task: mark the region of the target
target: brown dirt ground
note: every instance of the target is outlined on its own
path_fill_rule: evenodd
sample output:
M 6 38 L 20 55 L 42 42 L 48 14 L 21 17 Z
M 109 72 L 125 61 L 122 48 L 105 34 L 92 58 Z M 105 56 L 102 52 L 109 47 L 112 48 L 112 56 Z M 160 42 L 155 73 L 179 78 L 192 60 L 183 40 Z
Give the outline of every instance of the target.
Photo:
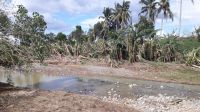
M 9 90 L 5 89 L 5 85 L 4 84 L 4 88 L 0 88 L 0 112 L 139 112 L 132 108 L 128 108 L 127 106 L 103 102 L 96 98 L 88 96 L 84 96 L 75 94 L 67 93 L 59 91 L 55 92 L 44 91 L 23 89 L 24 90 L 15 89 Z M 12 87 L 8 86 L 6 86 L 10 88 Z

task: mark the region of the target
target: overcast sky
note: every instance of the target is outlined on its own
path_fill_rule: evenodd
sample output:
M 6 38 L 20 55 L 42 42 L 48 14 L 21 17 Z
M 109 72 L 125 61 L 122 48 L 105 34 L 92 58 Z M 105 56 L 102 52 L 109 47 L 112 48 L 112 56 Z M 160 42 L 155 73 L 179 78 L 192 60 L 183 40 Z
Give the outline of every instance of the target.
M 101 16 L 104 7 L 114 7 L 115 2 L 116 3 L 122 3 L 123 0 L 13 0 L 13 3 L 16 5 L 22 4 L 23 5 L 28 9 L 30 13 L 36 11 L 43 15 L 44 15 L 45 19 L 48 24 L 48 27 L 47 32 L 53 32 L 55 33 L 60 32 L 64 32 L 67 34 L 71 32 L 75 27 L 76 25 L 80 25 L 82 26 L 84 30 L 86 30 L 91 27 L 98 21 L 99 21 L 99 16 Z M 195 0 L 195 4 L 191 4 L 191 0 L 183 0 L 183 11 L 182 34 L 188 34 L 194 30 L 194 27 L 200 26 L 200 0 Z M 164 32 L 167 33 L 174 31 L 178 32 L 179 9 L 180 4 L 180 0 L 171 0 L 171 9 L 173 12 L 175 16 L 174 21 L 169 20 L 164 22 Z M 130 9 L 132 13 L 134 23 L 135 22 L 137 22 L 138 18 L 138 12 L 139 14 L 141 8 L 139 2 L 139 0 L 128 0 L 131 1 L 131 7 Z M 159 29 L 160 27 L 160 21 L 162 21 L 158 18 L 156 22 L 156 28 Z

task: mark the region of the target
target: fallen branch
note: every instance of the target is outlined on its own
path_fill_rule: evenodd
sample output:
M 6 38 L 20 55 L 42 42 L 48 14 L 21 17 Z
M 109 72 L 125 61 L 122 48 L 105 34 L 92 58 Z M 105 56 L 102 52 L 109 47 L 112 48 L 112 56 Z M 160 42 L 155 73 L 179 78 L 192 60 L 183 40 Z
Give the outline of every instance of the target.
M 200 70 L 200 66 L 195 65 L 191 65 L 192 67 L 199 68 Z

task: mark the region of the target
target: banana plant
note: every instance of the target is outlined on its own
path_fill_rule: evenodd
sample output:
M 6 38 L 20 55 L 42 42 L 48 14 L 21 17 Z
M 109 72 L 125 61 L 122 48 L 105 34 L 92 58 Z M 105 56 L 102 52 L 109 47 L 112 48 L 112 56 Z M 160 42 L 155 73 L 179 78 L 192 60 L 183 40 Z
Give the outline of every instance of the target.
M 196 49 L 194 49 L 186 55 L 187 57 L 186 61 L 186 65 L 195 66 L 200 66 L 200 47 Z

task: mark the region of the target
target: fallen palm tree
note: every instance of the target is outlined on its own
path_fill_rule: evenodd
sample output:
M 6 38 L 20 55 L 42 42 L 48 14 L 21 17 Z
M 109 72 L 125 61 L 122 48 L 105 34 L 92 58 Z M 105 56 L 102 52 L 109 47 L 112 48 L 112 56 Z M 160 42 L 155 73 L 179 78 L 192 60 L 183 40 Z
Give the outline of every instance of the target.
M 2 66 L 9 67 L 14 66 L 18 66 L 27 65 L 31 63 L 31 55 L 28 49 L 22 46 L 14 45 L 10 43 L 10 42 L 5 39 L 1 38 L 0 41 L 0 65 Z
M 200 68 L 200 47 L 198 48 L 193 50 L 187 54 L 187 57 L 186 64 L 191 66 Z

